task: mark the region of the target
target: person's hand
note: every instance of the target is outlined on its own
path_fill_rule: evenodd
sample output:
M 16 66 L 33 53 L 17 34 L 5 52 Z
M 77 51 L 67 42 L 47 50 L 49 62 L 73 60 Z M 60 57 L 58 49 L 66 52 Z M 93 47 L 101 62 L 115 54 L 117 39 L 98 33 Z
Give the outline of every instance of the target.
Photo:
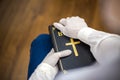
M 51 49 L 51 50 L 45 58 L 42 63 L 46 63 L 53 67 L 56 73 L 58 72 L 58 70 L 57 65 L 56 65 L 58 61 L 61 57 L 65 57 L 71 54 L 71 50 L 66 50 L 58 52 L 55 53 L 53 49 Z
M 53 25 L 58 29 L 65 35 L 69 37 L 75 38 L 78 39 L 77 35 L 78 37 L 78 32 L 82 29 L 86 27 L 88 27 L 86 23 L 83 18 L 81 18 L 77 16 L 78 17 L 71 17 L 63 18 L 58 22 L 60 23 L 54 23 Z
M 51 50 L 45 58 L 40 65 L 38 65 L 34 72 L 32 74 L 30 78 L 28 79 L 31 80 L 53 80 L 55 77 L 58 71 L 57 64 L 58 60 L 62 57 L 63 57 L 67 56 L 71 54 L 71 50 L 66 50 L 58 52 L 55 53 L 53 49 L 51 49 Z

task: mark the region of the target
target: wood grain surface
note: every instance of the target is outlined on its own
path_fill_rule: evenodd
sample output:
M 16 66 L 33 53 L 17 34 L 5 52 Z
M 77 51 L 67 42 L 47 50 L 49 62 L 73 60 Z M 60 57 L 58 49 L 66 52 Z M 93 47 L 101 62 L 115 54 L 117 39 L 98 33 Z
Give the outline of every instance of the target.
M 98 1 L 96 0 L 0 0 L 0 80 L 26 80 L 27 78 L 27 72 L 29 60 L 29 55 L 30 45 L 33 39 L 37 37 L 39 34 L 48 33 L 48 25 L 53 24 L 51 23 L 59 21 L 59 19 L 66 17 L 75 16 L 79 16 L 85 19 L 87 23 L 89 26 L 99 30 L 104 30 L 104 29 L 101 24 L 99 13 Z

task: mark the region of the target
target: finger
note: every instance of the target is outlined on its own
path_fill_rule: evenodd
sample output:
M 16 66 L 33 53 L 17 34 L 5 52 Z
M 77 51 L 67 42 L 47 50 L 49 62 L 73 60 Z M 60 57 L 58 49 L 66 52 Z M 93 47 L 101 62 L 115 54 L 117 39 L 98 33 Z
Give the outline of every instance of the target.
M 52 60 L 54 60 L 52 64 L 50 65 L 55 66 L 60 58 L 63 57 L 69 56 L 72 52 L 71 50 L 65 50 L 60 52 L 54 53 L 55 54 L 51 57 L 55 59 Z
M 68 19 L 70 19 L 70 17 L 65 18 Z
M 75 17 L 81 20 L 82 21 L 86 21 L 84 19 L 78 16 Z
M 65 27 L 61 24 L 59 23 L 53 23 L 54 26 L 61 31 L 63 31 Z
M 62 51 L 55 54 L 58 54 L 59 58 L 62 57 L 64 57 L 69 55 L 73 52 L 70 50 L 66 50 Z
M 63 18 L 58 22 L 64 25 L 66 25 L 67 22 L 65 18 Z M 68 19 L 68 18 L 67 17 L 67 19 Z
M 84 21 L 84 19 L 78 16 L 74 16 L 70 18 L 70 19 L 74 20 L 73 19 L 77 20 Z

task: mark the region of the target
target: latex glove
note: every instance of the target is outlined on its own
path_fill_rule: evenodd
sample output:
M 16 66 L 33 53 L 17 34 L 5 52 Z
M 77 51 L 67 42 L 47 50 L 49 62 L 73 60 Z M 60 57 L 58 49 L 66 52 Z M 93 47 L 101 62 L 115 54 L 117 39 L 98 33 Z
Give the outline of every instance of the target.
M 55 68 L 58 67 L 56 65 L 58 61 L 61 57 L 63 57 L 67 56 L 71 54 L 71 50 L 65 50 L 60 52 L 56 52 L 55 54 L 54 49 L 52 49 L 48 54 L 43 61 L 43 63 L 46 63 Z
M 71 54 L 71 50 L 65 50 L 60 52 L 56 52 L 56 54 L 53 49 L 48 53 L 48 54 L 40 65 L 38 65 L 38 66 L 31 76 L 29 80 L 52 80 L 56 77 L 55 76 L 57 73 L 58 72 L 57 63 L 59 59 L 59 58 L 67 56 Z
M 100 31 L 95 30 L 91 28 L 85 27 L 79 28 L 77 31 L 76 27 L 72 26 L 73 25 L 72 23 L 80 24 L 77 22 L 70 22 L 69 25 L 70 26 L 64 26 L 64 23 L 66 25 L 69 21 L 67 22 L 64 21 L 64 19 L 63 18 L 63 22 L 60 19 L 60 23 L 54 23 L 54 26 L 60 30 L 67 36 L 71 37 L 76 38 L 76 37 L 90 46 L 91 51 L 93 55 L 97 61 L 98 62 L 94 65 L 93 65 L 86 67 L 73 70 L 68 71 L 68 74 L 61 74 L 57 76 L 55 80 L 120 80 L 120 76 L 119 78 L 120 72 L 120 68 L 119 70 L 120 64 L 120 36 L 118 35 L 107 33 Z M 71 18 L 67 18 L 66 20 L 73 19 Z M 83 22 L 81 21 L 80 21 L 81 23 Z M 63 23 L 63 24 L 61 24 L 61 22 Z M 77 33 L 75 31 L 76 29 Z
M 53 25 L 58 29 L 65 35 L 69 37 L 75 38 L 78 39 L 78 32 L 82 29 L 86 27 L 88 27 L 83 18 L 81 18 L 77 16 L 78 17 L 69 17 L 71 18 L 67 17 L 69 18 L 64 18 L 59 21 L 59 23 L 54 23 Z

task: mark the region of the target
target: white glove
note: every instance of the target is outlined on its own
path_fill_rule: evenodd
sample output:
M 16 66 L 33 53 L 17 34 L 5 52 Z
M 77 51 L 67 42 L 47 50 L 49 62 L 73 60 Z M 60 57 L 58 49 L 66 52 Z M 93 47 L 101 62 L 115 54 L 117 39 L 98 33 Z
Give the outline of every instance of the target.
M 54 23 L 53 25 L 57 28 L 65 35 L 69 37 L 70 37 L 78 39 L 78 32 L 82 29 L 86 27 L 88 27 L 83 18 L 81 18 L 77 16 L 78 17 L 73 17 L 69 18 L 68 16 L 68 18 L 64 18 L 59 21 L 59 23 Z
M 43 63 L 46 63 L 55 68 L 54 69 L 58 68 L 57 67 L 56 65 L 59 59 L 59 58 L 67 56 L 71 54 L 71 50 L 65 50 L 60 52 L 56 52 L 55 54 L 54 49 L 52 49 L 48 54 L 43 61 Z M 56 70 L 56 72 L 57 72 L 57 71 Z
M 119 70 L 120 64 L 120 36 L 113 34 L 111 34 L 100 31 L 95 30 L 91 28 L 88 28 L 86 24 L 83 19 L 82 19 L 78 17 L 71 17 L 73 18 L 62 19 L 61 18 L 60 23 L 54 23 L 54 26 L 63 32 L 63 34 L 69 37 L 75 38 L 79 39 L 89 45 L 90 45 L 91 51 L 94 57 L 96 58 L 97 62 L 95 65 L 93 65 L 86 67 L 73 70 L 68 71 L 68 74 L 59 74 L 56 78 L 55 80 L 120 80 L 120 76 L 119 78 L 120 72 L 120 68 Z
M 56 77 L 55 76 L 57 73 L 58 72 L 57 63 L 59 59 L 59 58 L 67 56 L 71 54 L 71 50 L 65 50 L 60 52 L 54 53 L 54 52 L 53 48 L 48 54 L 40 65 L 38 65 L 38 66 L 31 76 L 29 80 L 52 80 Z
M 55 80 L 120 80 L 120 36 L 114 35 L 108 36 L 108 37 L 104 39 L 102 38 L 106 35 L 107 37 L 107 34 L 103 35 L 103 37 L 101 36 L 102 37 L 98 39 L 101 39 L 100 43 L 99 41 L 96 37 L 96 40 L 92 35 L 92 37 L 96 42 L 96 44 L 99 44 L 95 46 L 97 47 L 92 49 L 97 51 L 95 52 L 95 51 L 93 51 L 94 53 L 93 54 L 95 57 L 98 63 L 97 63 L 94 65 L 92 65 L 87 67 L 71 70 L 67 72 L 69 73 L 65 74 L 62 74 L 62 73 L 57 76 Z M 91 38 L 88 40 L 91 41 Z M 99 36 L 98 34 L 95 36 Z M 101 33 L 100 31 L 99 33 Z

